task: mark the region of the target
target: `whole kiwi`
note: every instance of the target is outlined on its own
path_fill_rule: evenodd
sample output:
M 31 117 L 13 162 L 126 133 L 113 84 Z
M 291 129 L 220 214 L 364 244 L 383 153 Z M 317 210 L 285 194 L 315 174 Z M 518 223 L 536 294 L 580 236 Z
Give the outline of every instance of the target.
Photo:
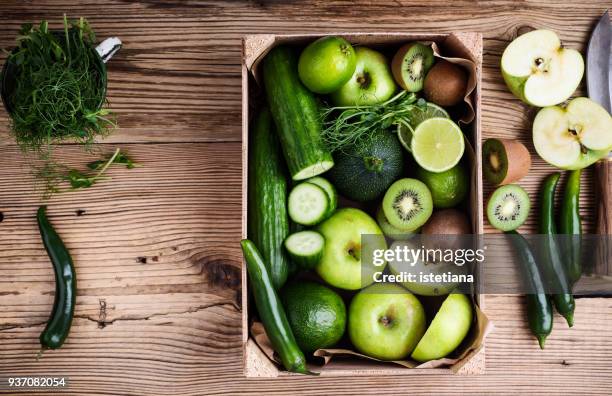
M 427 75 L 424 84 L 424 94 L 426 99 L 441 106 L 454 106 L 461 102 L 465 95 L 467 86 L 467 74 L 464 69 L 459 66 L 444 60 L 439 60 L 431 69 Z

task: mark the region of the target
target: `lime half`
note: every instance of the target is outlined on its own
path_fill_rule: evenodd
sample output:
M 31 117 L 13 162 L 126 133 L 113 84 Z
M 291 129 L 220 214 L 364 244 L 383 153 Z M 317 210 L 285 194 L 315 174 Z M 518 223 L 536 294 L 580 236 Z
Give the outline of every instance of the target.
M 408 124 L 403 123 L 399 123 L 397 126 L 397 132 L 399 140 L 402 145 L 406 150 L 411 151 L 411 142 L 412 136 L 414 132 L 413 128 Z
M 411 149 L 413 156 L 418 164 L 425 169 L 432 172 L 443 172 L 455 166 L 460 160 L 464 152 L 465 146 L 464 137 L 460 127 L 448 118 L 435 117 L 426 120 L 419 124 L 413 134 L 411 145 Z
M 410 125 L 413 129 L 417 127 L 420 123 L 428 119 L 436 117 L 446 118 L 450 118 L 447 112 L 441 107 L 433 103 L 427 102 L 425 107 L 418 106 L 414 106 L 414 109 L 410 113 Z

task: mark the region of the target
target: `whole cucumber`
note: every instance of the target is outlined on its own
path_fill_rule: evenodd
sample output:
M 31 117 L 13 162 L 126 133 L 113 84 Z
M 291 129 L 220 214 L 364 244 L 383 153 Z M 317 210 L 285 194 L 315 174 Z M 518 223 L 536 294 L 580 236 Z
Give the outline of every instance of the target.
M 255 122 L 251 133 L 249 166 L 248 235 L 262 254 L 273 283 L 277 290 L 281 288 L 287 280 L 289 269 L 288 258 L 283 247 L 283 242 L 289 234 L 289 220 L 287 210 L 287 183 L 282 156 L 270 113 L 268 109 L 264 107 L 260 112 Z
M 287 165 L 293 180 L 303 180 L 320 174 L 331 168 L 334 164 L 332 156 L 322 140 L 322 123 L 316 98 L 301 82 L 298 75 L 298 55 L 289 47 L 280 45 L 274 48 L 267 54 L 263 62 L 263 78 L 270 110 L 275 121 L 278 133 Z
M 554 173 L 546 178 L 542 186 L 540 197 L 540 218 L 539 233 L 542 234 L 543 241 L 543 247 L 541 265 L 555 306 L 557 310 L 566 320 L 569 326 L 573 327 L 573 318 L 575 307 L 575 302 L 571 290 L 565 267 L 559 252 L 559 247 L 555 238 L 556 230 L 554 218 L 554 198 L 558 182 L 560 177 L 560 173 Z

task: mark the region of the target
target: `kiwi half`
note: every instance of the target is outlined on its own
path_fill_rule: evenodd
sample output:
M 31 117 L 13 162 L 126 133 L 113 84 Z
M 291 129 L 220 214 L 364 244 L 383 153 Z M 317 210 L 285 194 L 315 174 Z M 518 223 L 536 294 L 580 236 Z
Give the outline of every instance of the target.
M 487 206 L 487 218 L 492 226 L 502 231 L 511 231 L 516 229 L 522 225 L 526 220 L 528 216 L 530 208 L 530 200 L 526 191 L 518 185 L 514 184 L 510 184 L 498 188 L 493 193 L 489 199 Z
M 392 238 L 396 240 L 407 240 L 412 238 L 419 230 L 407 231 L 402 230 L 390 224 L 385 215 L 381 206 L 377 211 L 376 217 L 376 221 L 386 237 Z
M 518 141 L 506 139 L 496 139 L 492 138 L 486 140 L 483 145 L 482 151 L 483 159 L 483 175 L 486 180 L 495 185 L 501 185 L 513 183 L 519 180 L 528 173 L 531 165 L 531 157 L 526 147 Z
M 389 223 L 393 226 L 404 231 L 413 231 L 425 224 L 431 215 L 433 210 L 433 203 L 431 193 L 424 183 L 416 179 L 405 178 L 398 180 L 391 185 L 385 194 L 382 203 L 382 208 L 385 216 Z
M 420 43 L 408 43 L 401 47 L 395 55 L 392 61 L 392 73 L 397 83 L 404 89 L 410 92 L 422 91 L 426 75 L 434 63 L 434 56 L 432 48 Z

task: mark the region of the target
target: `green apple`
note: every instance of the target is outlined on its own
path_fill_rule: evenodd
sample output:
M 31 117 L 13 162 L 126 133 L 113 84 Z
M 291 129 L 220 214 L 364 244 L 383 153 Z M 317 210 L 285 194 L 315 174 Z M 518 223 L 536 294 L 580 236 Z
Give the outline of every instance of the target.
M 322 257 L 315 268 L 320 277 L 334 287 L 350 290 L 358 290 L 372 283 L 374 272 L 383 271 L 385 266 L 376 267 L 372 262 L 362 262 L 362 234 L 380 235 L 380 238 L 372 237 L 369 249 L 386 249 L 386 243 L 381 230 L 375 221 L 367 214 L 359 209 L 351 208 L 344 208 L 336 211 L 333 215 L 318 226 L 318 231 L 326 238 Z
M 302 82 L 310 91 L 321 94 L 327 94 L 337 90 L 345 84 L 351 77 L 355 71 L 356 63 L 356 59 L 355 52 L 351 44 L 341 37 L 331 36 L 327 36 L 319 39 L 311 43 L 301 53 L 298 64 L 298 73 Z
M 387 100 L 394 94 L 396 87 L 389 64 L 385 56 L 374 50 L 364 47 L 359 47 L 355 50 L 356 58 L 356 65 L 354 73 L 348 81 L 338 90 L 331 94 L 331 99 L 335 105 L 340 106 L 371 105 L 381 103 Z
M 358 293 L 352 300 L 349 308 L 348 331 L 352 343 L 359 351 L 369 356 L 383 360 L 401 360 L 410 354 L 425 332 L 426 321 L 423 306 L 416 297 L 398 285 L 389 283 L 377 283 Z
M 607 155 L 612 148 L 612 118 L 606 110 L 595 102 L 587 98 L 579 97 L 570 101 L 566 107 L 552 106 L 541 109 L 536 116 L 533 125 L 533 142 L 536 150 L 540 157 L 552 165 L 562 169 L 581 169 L 586 167 Z
M 556 105 L 568 99 L 578 87 L 584 72 L 584 60 L 578 51 L 562 47 L 560 40 L 555 32 L 548 30 L 534 30 L 518 37 L 507 46 L 501 58 L 501 68 L 503 77 L 509 89 L 514 95 L 528 104 L 540 107 Z
M 469 298 L 462 294 L 450 294 L 445 300 L 413 352 L 411 356 L 416 361 L 423 362 L 443 358 L 455 350 L 461 343 L 467 335 L 470 329 L 473 318 L 473 309 L 472 304 Z
M 454 282 L 428 282 L 420 281 L 420 275 L 432 276 L 450 273 L 458 275 L 467 273 L 465 266 L 458 266 L 453 263 L 442 262 L 438 263 L 428 262 L 420 258 L 414 263 L 403 261 L 399 261 L 394 258 L 388 261 L 389 268 L 392 274 L 398 275 L 403 272 L 411 274 L 414 274 L 415 280 L 411 282 L 407 281 L 400 283 L 407 289 L 415 294 L 425 296 L 442 296 L 448 294 L 456 288 L 458 284 Z M 421 249 L 421 241 L 395 241 L 389 249 L 395 251 L 399 246 L 402 250 L 405 245 L 409 249 Z

